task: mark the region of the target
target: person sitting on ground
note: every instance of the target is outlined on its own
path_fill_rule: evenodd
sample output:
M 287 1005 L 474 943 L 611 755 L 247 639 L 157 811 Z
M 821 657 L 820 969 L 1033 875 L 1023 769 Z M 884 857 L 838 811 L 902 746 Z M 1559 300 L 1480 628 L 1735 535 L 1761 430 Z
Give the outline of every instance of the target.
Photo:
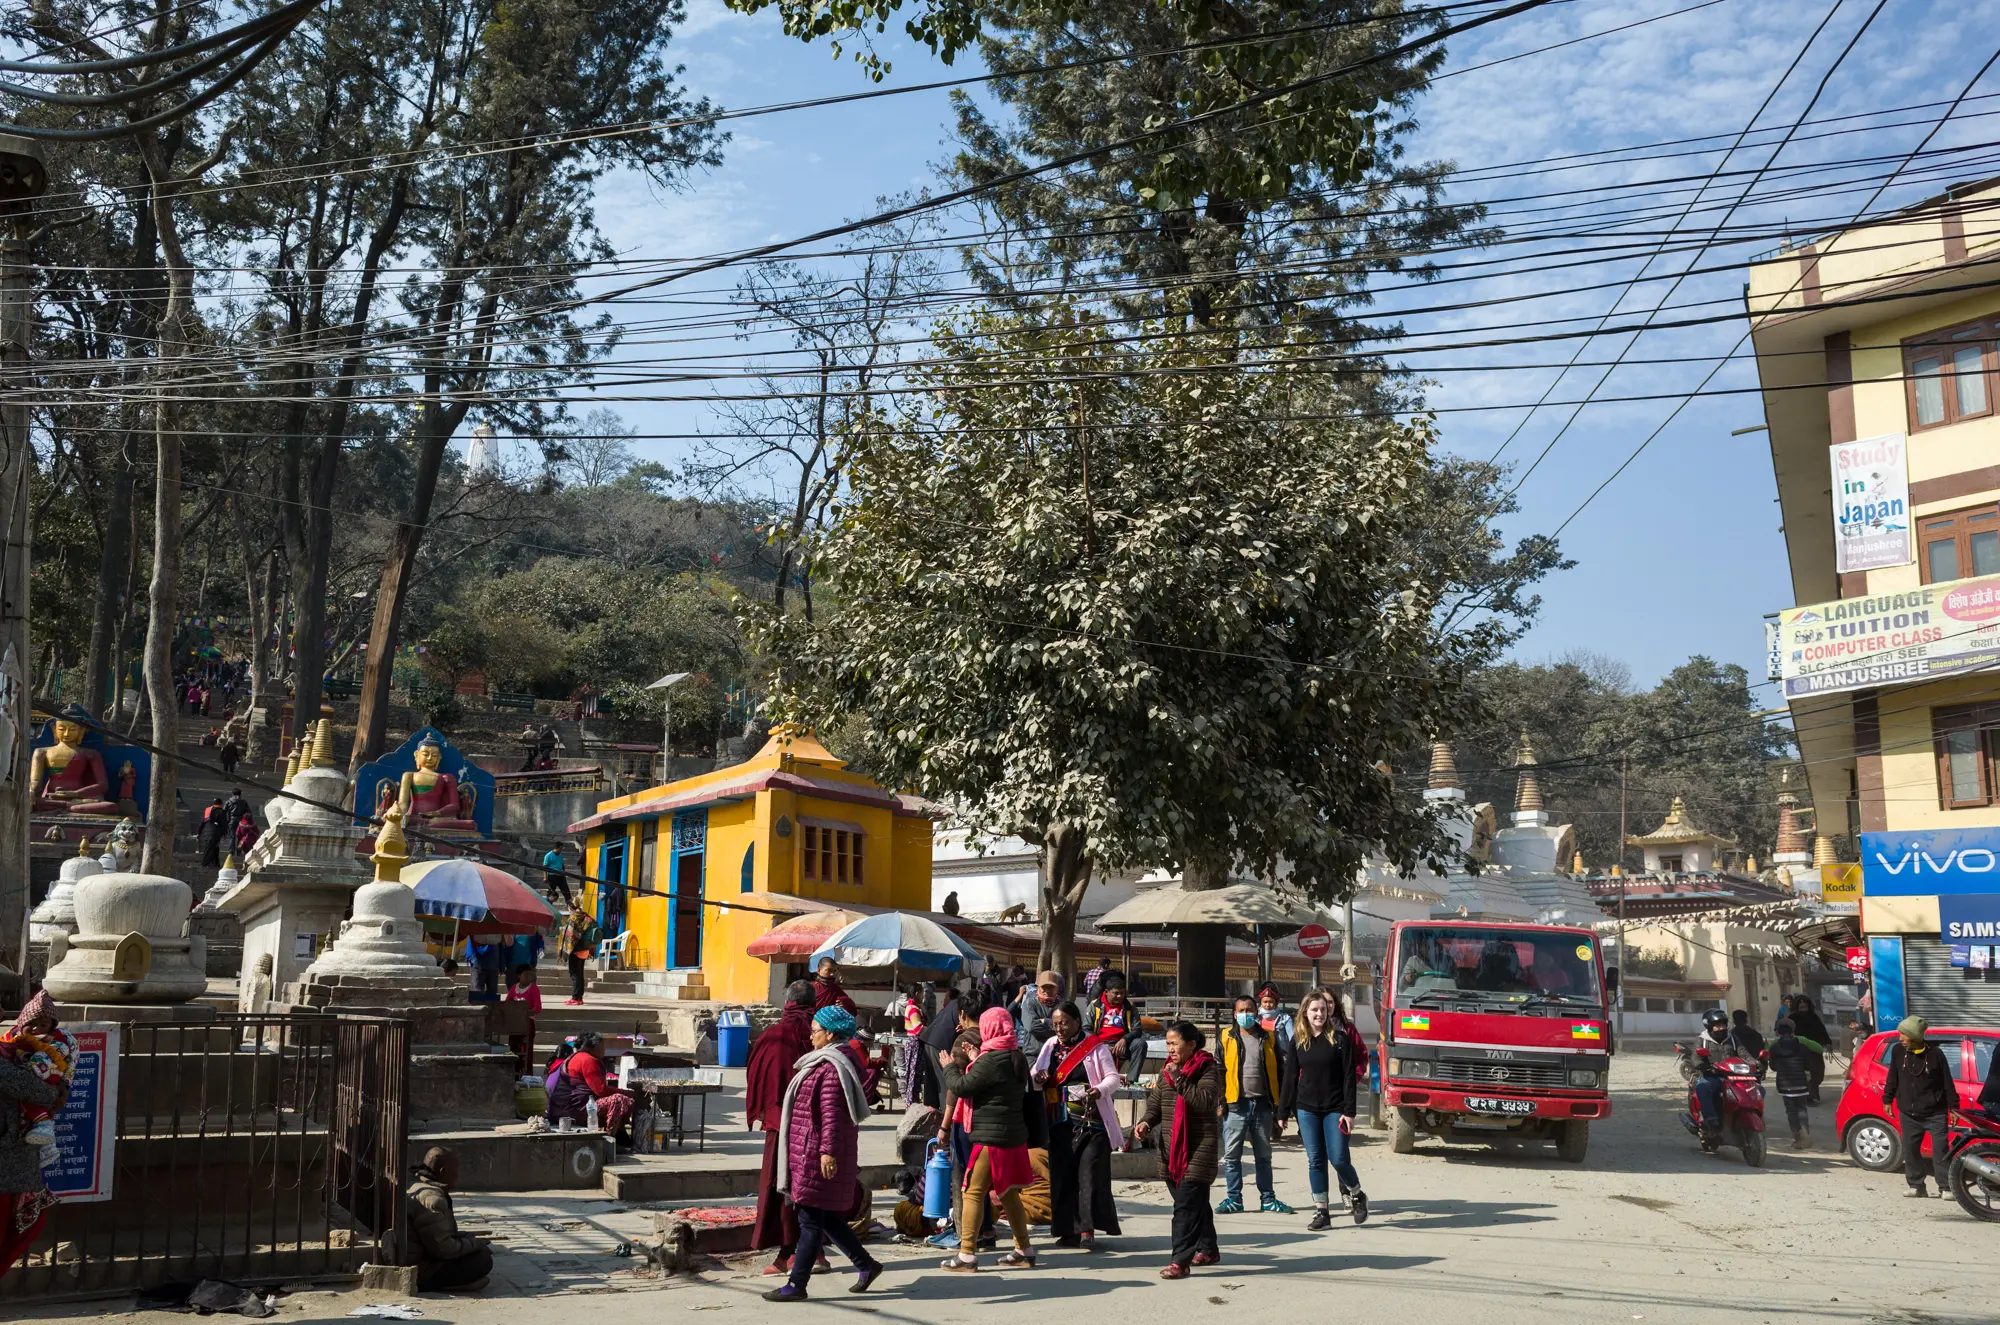
M 406 1204 L 409 1233 L 418 1256 L 418 1291 L 438 1291 L 479 1292 L 486 1288 L 494 1264 L 490 1247 L 484 1240 L 459 1232 L 450 1192 L 459 1176 L 455 1153 L 446 1147 L 431 1147 L 411 1172 Z
M 597 1032 L 587 1031 L 576 1036 L 574 1052 L 565 1060 L 550 1092 L 546 1118 L 552 1127 L 565 1118 L 578 1125 L 587 1125 L 589 1101 L 596 1099 L 599 1130 L 617 1139 L 636 1109 L 633 1097 L 620 1091 L 605 1075 L 603 1040 Z M 629 1137 L 619 1138 L 629 1145 Z

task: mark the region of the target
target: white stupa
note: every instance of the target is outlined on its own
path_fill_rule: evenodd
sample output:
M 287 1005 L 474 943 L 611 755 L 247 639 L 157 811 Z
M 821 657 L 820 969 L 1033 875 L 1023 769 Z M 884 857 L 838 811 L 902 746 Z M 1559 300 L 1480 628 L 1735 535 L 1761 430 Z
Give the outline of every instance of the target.
M 495 431 L 490 423 L 482 422 L 473 429 L 468 448 L 468 469 L 473 477 L 498 476 L 502 470 L 500 450 Z

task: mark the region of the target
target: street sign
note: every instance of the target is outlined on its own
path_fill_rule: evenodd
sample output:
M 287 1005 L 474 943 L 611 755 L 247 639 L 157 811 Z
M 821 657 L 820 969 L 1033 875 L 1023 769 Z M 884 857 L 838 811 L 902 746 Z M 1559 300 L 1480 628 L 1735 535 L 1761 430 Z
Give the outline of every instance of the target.
M 1330 932 L 1323 926 L 1318 924 L 1310 924 L 1301 929 L 1295 938 L 1301 954 L 1315 961 L 1327 955 L 1331 951 L 1332 943 Z
M 67 1026 L 79 1047 L 65 1108 L 55 1117 L 59 1160 L 44 1173 L 47 1189 L 67 1205 L 112 1200 L 118 1096 L 120 1024 L 81 1022 Z

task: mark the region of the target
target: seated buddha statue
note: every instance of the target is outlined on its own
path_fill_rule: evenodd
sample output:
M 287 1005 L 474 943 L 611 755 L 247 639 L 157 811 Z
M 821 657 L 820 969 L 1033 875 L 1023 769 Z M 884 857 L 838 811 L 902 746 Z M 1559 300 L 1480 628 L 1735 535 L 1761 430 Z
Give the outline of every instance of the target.
M 396 803 L 406 821 L 430 827 L 471 830 L 476 829 L 469 787 L 462 789 L 454 776 L 441 770 L 442 748 L 436 741 L 427 739 L 415 751 L 415 769 L 403 775 Z
M 35 749 L 32 760 L 30 782 L 33 811 L 43 813 L 106 815 L 118 813 L 118 805 L 107 798 L 110 792 L 107 774 L 100 754 L 84 745 L 87 732 L 87 716 L 74 704 L 54 719 L 55 744 Z

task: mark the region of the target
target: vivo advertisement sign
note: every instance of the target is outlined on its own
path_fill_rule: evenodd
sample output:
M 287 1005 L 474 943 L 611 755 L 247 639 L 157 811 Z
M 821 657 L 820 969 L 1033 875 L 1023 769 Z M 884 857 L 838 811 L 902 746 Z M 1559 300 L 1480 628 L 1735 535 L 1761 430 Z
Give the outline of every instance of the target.
M 2000 894 L 2000 827 L 1953 830 L 1865 833 L 1861 835 L 1864 894 L 1869 897 L 1987 894 Z

